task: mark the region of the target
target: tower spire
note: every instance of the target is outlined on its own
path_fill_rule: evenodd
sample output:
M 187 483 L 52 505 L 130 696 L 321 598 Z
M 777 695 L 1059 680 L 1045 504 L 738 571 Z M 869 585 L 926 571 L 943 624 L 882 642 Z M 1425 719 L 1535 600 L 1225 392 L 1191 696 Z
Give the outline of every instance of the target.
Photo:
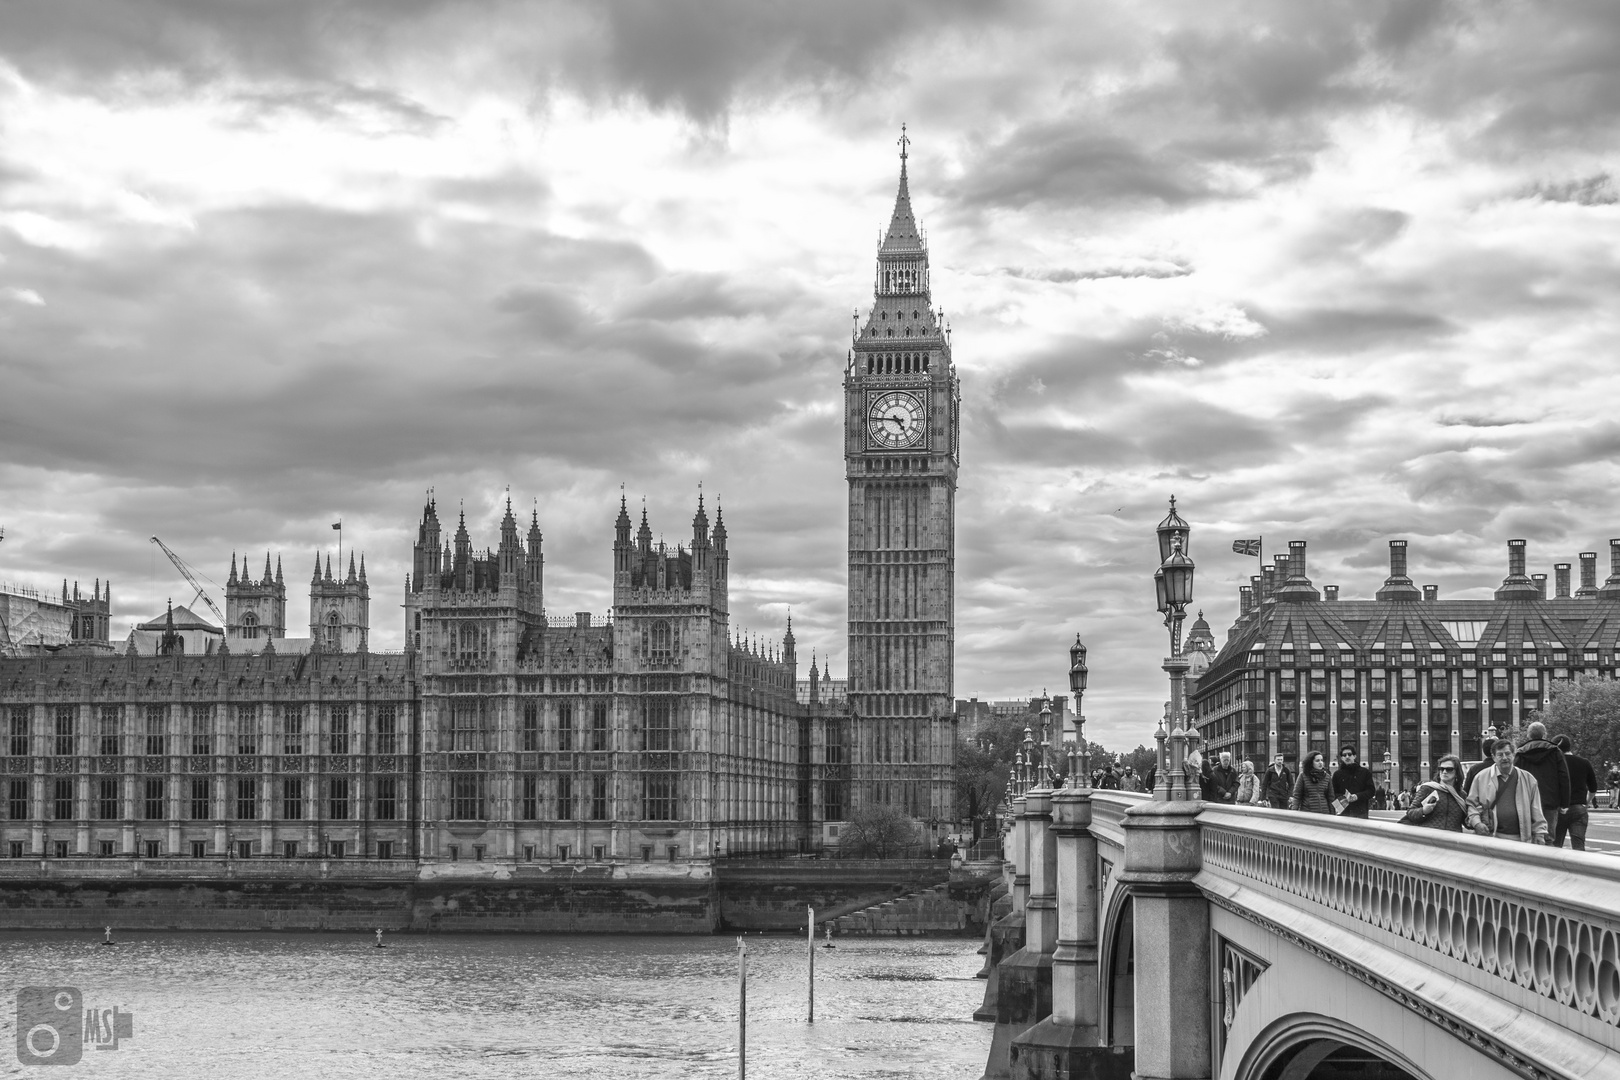
M 923 249 L 922 237 L 916 223 L 910 199 L 907 163 L 910 141 L 904 123 L 899 141 L 901 167 L 895 204 L 888 229 L 880 246 L 880 254 L 895 253 L 920 253 Z

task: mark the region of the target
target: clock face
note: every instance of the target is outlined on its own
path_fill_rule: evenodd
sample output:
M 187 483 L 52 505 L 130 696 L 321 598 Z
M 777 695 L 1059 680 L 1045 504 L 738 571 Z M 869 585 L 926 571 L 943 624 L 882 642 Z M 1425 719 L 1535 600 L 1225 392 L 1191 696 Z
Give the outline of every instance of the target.
M 890 391 L 874 396 L 868 409 L 868 444 L 873 447 L 887 449 L 901 449 L 917 447 L 923 442 L 926 426 L 925 410 L 922 401 L 915 395 L 901 391 Z

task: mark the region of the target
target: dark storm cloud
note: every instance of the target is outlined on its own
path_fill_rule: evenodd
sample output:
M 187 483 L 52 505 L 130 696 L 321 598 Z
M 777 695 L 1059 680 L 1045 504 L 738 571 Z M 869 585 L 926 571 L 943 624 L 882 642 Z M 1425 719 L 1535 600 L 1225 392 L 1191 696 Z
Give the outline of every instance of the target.
M 714 297 L 759 289 L 715 277 L 693 291 L 688 274 L 661 288 L 666 272 L 640 249 L 620 243 L 588 243 L 537 232 L 440 223 L 425 242 L 408 216 L 285 207 L 202 218 L 193 244 L 127 250 L 120 258 L 88 262 L 58 251 L 14 245 L 8 265 L 51 297 L 15 323 L 0 350 L 9 388 L 0 407 L 0 454 L 13 463 L 91 472 L 144 486 L 181 474 L 198 483 L 231 483 L 251 474 L 259 500 L 295 500 L 353 479 L 467 470 L 515 451 L 580 466 L 643 473 L 666 447 L 700 444 L 696 430 L 744 415 L 763 425 L 836 369 L 780 364 L 742 337 L 719 345 L 684 327 L 683 296 L 694 320 L 752 318 L 758 311 L 719 305 Z M 617 319 L 593 308 L 586 298 L 629 286 L 629 295 L 656 298 L 662 319 Z M 82 400 L 74 426 L 34 423 L 85 384 L 100 388 Z
M 233 91 L 230 97 L 231 104 L 237 108 L 236 125 L 268 130 L 289 114 L 296 114 L 315 123 L 364 126 L 366 121 L 374 119 L 384 122 L 375 126 L 390 133 L 405 133 L 426 136 L 450 122 L 447 118 L 402 95 L 379 88 L 334 81 L 321 81 L 293 87 Z
M 608 34 L 596 55 L 567 61 L 574 77 L 587 81 L 594 79 L 634 93 L 655 105 L 676 105 L 697 116 L 712 116 L 724 110 L 740 87 L 767 87 L 850 79 L 888 68 L 906 50 L 953 24 L 995 19 L 1008 5 L 960 0 L 829 0 L 812 5 L 792 0 L 621 0 L 586 7 L 600 15 Z
M 322 0 L 282 0 L 267 4 L 197 4 L 179 0 L 136 0 L 111 6 L 90 0 L 19 0 L 0 11 L 0 49 L 31 76 L 93 85 L 113 73 L 167 72 L 196 83 L 239 72 L 257 78 L 291 78 L 342 87 L 345 94 L 368 92 L 333 77 L 343 69 L 385 62 L 397 52 L 433 52 L 501 24 L 512 33 L 482 37 L 478 46 L 542 85 L 563 84 L 614 97 L 630 96 L 706 119 L 721 115 L 739 92 L 847 82 L 891 66 L 899 57 L 897 34 L 908 49 L 954 25 L 995 19 L 1007 5 L 966 0 L 827 0 L 813 5 L 787 0 L 351 0 L 335 6 Z M 295 92 L 283 105 L 322 108 L 324 90 Z M 429 121 L 432 115 L 401 101 L 402 114 Z
M 382 46 L 391 27 L 446 5 L 440 0 L 351 0 L 336 6 L 322 0 L 278 0 L 274 3 L 193 3 L 186 0 L 128 0 L 114 5 L 91 0 L 15 0 L 0 10 L 0 48 L 32 78 L 60 77 L 92 85 L 105 85 L 107 77 L 156 71 L 178 74 L 189 81 L 205 81 L 237 69 L 256 76 L 326 77 L 347 47 L 363 44 Z
M 1430 311 L 1395 308 L 1326 308 L 1308 309 L 1282 313 L 1257 310 L 1254 315 L 1268 327 L 1268 332 L 1267 349 L 1343 355 L 1398 344 L 1410 346 L 1458 334 L 1460 328 L 1443 316 Z
M 1611 205 L 1620 201 L 1620 191 L 1611 175 L 1605 172 L 1582 178 L 1556 182 L 1546 181 L 1532 185 L 1520 193 L 1525 197 L 1537 198 L 1551 202 L 1573 203 L 1585 206 Z
M 770 291 L 748 287 L 719 273 L 672 273 L 663 276 L 635 292 L 617 309 L 621 317 L 666 321 L 721 316 L 735 318 L 776 316 L 797 294 L 781 290 Z
M 963 178 L 947 192 L 959 203 L 970 208 L 1020 209 L 1041 204 L 1077 205 L 1144 201 L 1177 205 L 1215 196 L 1216 189 L 1206 163 L 1169 147 L 1150 147 L 1128 138 L 1065 121 L 1033 123 L 1023 126 L 1005 140 L 978 152 Z
M 1193 268 L 1184 262 L 1160 260 L 1145 260 L 1139 264 L 1115 264 L 1081 269 L 1069 268 L 1057 268 L 1041 270 L 1016 267 L 1002 267 L 1001 273 L 1014 278 L 1064 284 L 1085 281 L 1112 279 L 1153 278 L 1157 279 L 1183 277 L 1193 273 Z

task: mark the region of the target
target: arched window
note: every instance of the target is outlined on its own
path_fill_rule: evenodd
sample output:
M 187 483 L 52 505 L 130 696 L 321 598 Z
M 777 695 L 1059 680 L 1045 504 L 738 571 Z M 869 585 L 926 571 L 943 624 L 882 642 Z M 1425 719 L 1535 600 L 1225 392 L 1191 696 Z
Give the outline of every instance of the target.
M 244 639 L 253 639 L 258 636 L 259 624 L 257 616 L 254 612 L 250 611 L 245 613 L 242 619 L 242 625 L 241 634 Z
M 650 643 L 651 656 L 655 660 L 668 661 L 672 654 L 672 637 L 670 625 L 667 621 L 660 620 L 653 623 L 651 628 Z
M 335 649 L 339 648 L 341 643 L 341 626 L 340 615 L 335 611 L 331 611 L 327 617 L 326 622 L 326 644 L 328 648 Z

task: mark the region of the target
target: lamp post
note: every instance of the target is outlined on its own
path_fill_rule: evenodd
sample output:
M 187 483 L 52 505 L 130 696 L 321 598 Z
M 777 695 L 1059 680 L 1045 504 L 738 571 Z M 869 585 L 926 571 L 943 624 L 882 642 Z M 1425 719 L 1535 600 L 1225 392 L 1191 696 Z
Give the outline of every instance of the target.
M 1083 730 L 1082 698 L 1088 682 L 1088 668 L 1086 662 L 1087 650 L 1078 633 L 1069 651 L 1071 659 L 1069 673 L 1069 684 L 1074 704 L 1075 720 L 1075 739 L 1069 751 L 1069 774 L 1067 783 L 1069 787 L 1090 788 L 1089 761 Z
M 1040 761 L 1037 779 L 1038 786 L 1049 788 L 1054 787 L 1054 775 L 1050 755 L 1051 702 L 1043 688 L 1042 703 L 1040 714 L 1041 726 Z
M 1170 680 L 1171 687 L 1168 777 L 1161 775 L 1154 792 L 1155 799 L 1180 800 L 1190 798 L 1192 787 L 1183 770 L 1189 736 L 1184 699 L 1184 677 L 1190 665 L 1181 650 L 1181 630 L 1186 608 L 1192 599 L 1194 563 L 1189 554 L 1190 526 L 1178 513 L 1172 495 L 1167 516 L 1156 528 L 1161 563 L 1154 575 L 1157 604 L 1170 635 L 1170 654 L 1162 665 Z

